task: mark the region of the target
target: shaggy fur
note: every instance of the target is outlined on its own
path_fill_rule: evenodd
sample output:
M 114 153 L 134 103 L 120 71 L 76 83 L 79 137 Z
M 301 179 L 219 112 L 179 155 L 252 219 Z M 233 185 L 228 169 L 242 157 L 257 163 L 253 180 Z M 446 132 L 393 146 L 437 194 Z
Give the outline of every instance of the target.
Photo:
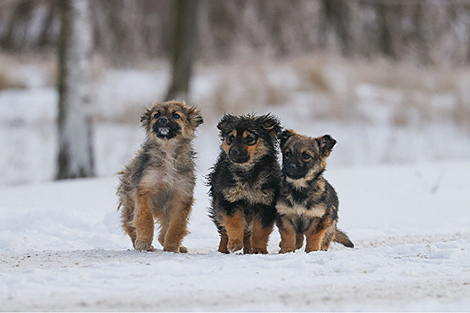
M 353 244 L 345 234 L 336 228 L 338 217 L 338 198 L 334 189 L 323 177 L 326 165 L 326 160 L 336 142 L 331 136 L 327 135 L 316 138 L 312 138 L 300 135 L 291 130 L 286 130 L 280 136 L 280 145 L 283 156 L 282 168 L 283 174 L 280 196 L 276 206 L 278 214 L 276 220 L 281 236 L 280 253 L 292 252 L 302 247 L 304 236 L 307 238 L 306 252 L 328 249 L 332 240 L 352 248 Z
M 276 214 L 275 206 L 279 191 L 279 185 L 281 173 L 276 154 L 277 137 L 281 130 L 278 120 L 269 114 L 264 116 L 246 115 L 239 116 L 225 115 L 217 125 L 222 139 L 221 150 L 219 157 L 209 176 L 210 194 L 212 198 L 212 206 L 210 210 L 210 215 L 218 229 L 221 238 L 218 250 L 223 253 L 234 252 L 243 249 L 243 253 L 267 253 L 267 244 L 272 231 Z
M 147 136 L 141 148 L 133 159 L 120 174 L 120 185 L 117 191 L 121 211 L 122 227 L 129 236 L 135 249 L 141 251 L 154 251 L 152 244 L 154 233 L 154 220 L 156 219 L 161 227 L 158 239 L 165 251 L 178 252 L 187 252 L 186 248 L 180 245 L 187 232 L 187 224 L 193 201 L 193 192 L 195 184 L 194 163 L 194 152 L 191 144 L 195 130 L 204 121 L 196 108 L 187 106 L 184 102 L 170 101 L 163 103 L 155 103 L 151 109 L 147 108 L 141 118 L 142 125 L 146 132 Z

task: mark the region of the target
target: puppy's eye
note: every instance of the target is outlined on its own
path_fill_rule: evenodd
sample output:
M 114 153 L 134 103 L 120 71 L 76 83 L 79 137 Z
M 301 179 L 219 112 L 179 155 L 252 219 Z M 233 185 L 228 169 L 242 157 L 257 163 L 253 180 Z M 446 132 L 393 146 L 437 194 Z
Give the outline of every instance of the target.
M 157 111 L 154 116 L 155 119 L 159 118 L 161 114 L 159 111 Z
M 245 141 L 245 143 L 249 145 L 253 145 L 255 142 L 255 138 L 252 136 L 247 136 L 244 141 Z
M 293 155 L 292 154 L 291 150 L 287 150 L 285 153 L 285 157 L 288 158 L 289 158 Z
M 173 118 L 176 119 L 180 119 L 181 118 L 179 114 L 175 112 L 173 114 Z
M 234 140 L 234 136 L 233 135 L 229 135 L 231 136 L 227 137 L 226 141 L 228 145 L 231 145 L 232 144 Z
M 302 152 L 302 156 L 303 160 L 307 161 L 311 159 L 311 157 L 308 153 L 304 152 L 303 154 Z

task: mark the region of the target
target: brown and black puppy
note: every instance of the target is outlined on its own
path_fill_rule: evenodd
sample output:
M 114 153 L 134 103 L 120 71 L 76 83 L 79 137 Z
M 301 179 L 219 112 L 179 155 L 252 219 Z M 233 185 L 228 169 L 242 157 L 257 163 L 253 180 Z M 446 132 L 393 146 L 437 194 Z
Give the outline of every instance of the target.
M 193 107 L 188 107 L 184 102 L 170 101 L 154 104 L 152 108 L 147 108 L 141 118 L 141 122 L 147 134 L 146 139 L 137 154 L 120 174 L 120 185 L 117 191 L 123 228 L 130 237 L 135 249 L 141 251 L 150 251 L 154 249 L 152 245 L 154 233 L 154 219 L 158 221 L 161 227 L 158 239 L 165 251 L 178 252 L 187 252 L 186 248 L 180 245 L 187 232 L 187 223 L 192 207 L 195 182 L 194 165 L 194 153 L 192 145 L 195 129 L 204 122 L 199 111 Z
M 278 213 L 276 221 L 281 236 L 280 253 L 292 252 L 302 247 L 305 234 L 307 240 L 306 247 L 306 252 L 321 250 L 328 250 L 331 241 L 339 242 L 348 247 L 355 247 L 346 235 L 336 228 L 338 217 L 338 198 L 334 189 L 323 176 L 326 165 L 326 160 L 336 142 L 331 136 L 327 135 L 317 138 L 313 138 L 300 135 L 291 130 L 285 130 L 280 136 L 280 145 L 283 157 L 282 167 L 283 175 L 280 194 L 276 207 Z
M 221 238 L 218 250 L 223 253 L 235 252 L 243 248 L 243 253 L 267 253 L 267 244 L 272 231 L 276 214 L 275 206 L 279 191 L 281 173 L 276 154 L 277 137 L 281 130 L 279 122 L 276 118 L 268 114 L 263 116 L 247 115 L 238 116 L 230 115 L 225 115 L 217 125 L 222 139 L 221 151 L 216 164 L 209 175 L 210 194 L 212 198 L 212 206 L 210 210 L 210 215 L 218 229 Z

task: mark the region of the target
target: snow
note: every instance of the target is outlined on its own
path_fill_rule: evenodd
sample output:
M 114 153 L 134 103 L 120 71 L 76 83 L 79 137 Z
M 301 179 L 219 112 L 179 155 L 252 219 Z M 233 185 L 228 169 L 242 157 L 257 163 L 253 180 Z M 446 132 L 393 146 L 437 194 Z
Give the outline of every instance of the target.
M 207 214 L 209 202 L 204 179 L 209 161 L 199 160 L 198 177 L 195 195 L 196 201 L 190 221 L 190 233 L 183 242 L 191 251 L 187 254 L 165 253 L 156 241 L 157 252 L 138 252 L 132 249 L 130 241 L 120 229 L 115 192 L 118 182 L 117 177 L 44 183 L 0 188 L 0 301 L 5 311 L 128 311 L 330 311 L 426 311 L 452 311 L 467 310 L 470 304 L 470 213 L 468 209 L 470 184 L 466 174 L 470 172 L 470 162 L 436 162 L 411 165 L 387 165 L 358 168 L 337 168 L 329 166 L 326 177 L 338 191 L 340 202 L 340 228 L 346 231 L 357 247 L 351 250 L 335 243 L 328 252 L 278 254 L 279 235 L 277 229 L 271 234 L 268 255 L 224 255 L 217 252 L 218 234 Z

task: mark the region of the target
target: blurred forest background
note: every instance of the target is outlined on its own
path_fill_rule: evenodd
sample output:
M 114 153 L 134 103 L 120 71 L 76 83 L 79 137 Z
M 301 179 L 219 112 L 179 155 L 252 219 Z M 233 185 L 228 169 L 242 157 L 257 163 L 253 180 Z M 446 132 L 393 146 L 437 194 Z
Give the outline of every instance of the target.
M 197 149 L 210 152 L 210 157 L 202 153 L 201 172 L 208 169 L 217 151 L 215 123 L 225 113 L 272 112 L 280 117 L 285 127 L 314 136 L 329 132 L 340 142 L 332 164 L 347 166 L 361 166 L 370 164 L 470 159 L 470 0 L 239 0 L 233 1 L 191 0 L 189 37 L 185 45 L 190 51 L 189 92 L 182 97 L 201 108 L 206 120 L 198 135 Z M 172 75 L 177 37 L 178 6 L 186 0 L 89 0 L 89 21 L 92 35 L 91 64 L 91 111 L 93 134 L 94 175 L 103 176 L 111 175 L 126 163 L 140 143 L 143 135 L 138 123 L 143 108 L 153 102 L 166 100 L 171 93 Z M 57 90 L 59 67 L 58 56 L 61 28 L 61 0 L 1 0 L 0 5 L 0 95 L 1 145 L 9 147 L 0 158 L 3 175 L 0 184 L 46 181 L 55 178 L 59 135 L 56 126 L 59 99 Z
M 273 0 L 269 1 L 255 0 L 220 1 L 208 0 L 197 0 L 197 27 L 199 34 L 195 48 L 196 59 L 202 62 L 212 63 L 216 60 L 228 61 L 249 53 L 264 53 L 272 57 L 290 57 L 307 53 L 326 51 L 340 52 L 343 56 L 367 58 L 381 56 L 428 65 L 467 65 L 470 60 L 469 42 L 470 38 L 470 2 L 463 0 L 292 0 Z M 134 0 L 98 0 L 90 2 L 91 23 L 93 28 L 94 50 L 113 65 L 122 66 L 144 59 L 169 59 L 174 38 L 171 31 L 175 18 L 174 1 Z M 60 26 L 60 0 L 3 0 L 1 4 L 0 21 L 0 39 L 4 52 L 29 52 L 55 47 L 58 41 Z

